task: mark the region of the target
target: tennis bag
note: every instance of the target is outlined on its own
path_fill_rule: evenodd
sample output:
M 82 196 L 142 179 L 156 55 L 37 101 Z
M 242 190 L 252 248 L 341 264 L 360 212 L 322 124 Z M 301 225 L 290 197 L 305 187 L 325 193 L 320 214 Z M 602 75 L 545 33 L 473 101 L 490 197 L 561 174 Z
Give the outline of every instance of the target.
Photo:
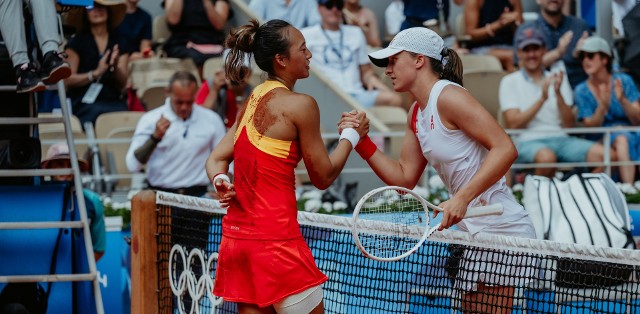
M 625 198 L 607 174 L 582 173 L 573 175 L 564 181 L 540 176 L 527 176 L 524 183 L 523 204 L 535 226 L 537 238 L 557 242 L 582 244 L 627 249 L 636 249 L 631 232 L 631 222 Z M 630 266 L 613 265 L 601 262 L 573 263 L 571 259 L 562 258 L 557 262 L 556 285 L 560 286 L 581 288 L 616 285 L 626 281 L 634 269 Z

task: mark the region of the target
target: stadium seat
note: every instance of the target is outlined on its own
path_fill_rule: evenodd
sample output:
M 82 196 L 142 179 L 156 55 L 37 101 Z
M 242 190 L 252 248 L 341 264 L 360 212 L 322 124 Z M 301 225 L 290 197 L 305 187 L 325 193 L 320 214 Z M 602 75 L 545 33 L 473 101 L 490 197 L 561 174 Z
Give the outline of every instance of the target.
M 500 113 L 499 96 L 499 87 L 501 79 L 507 74 L 503 71 L 475 70 L 470 70 L 463 73 L 463 78 L 464 86 L 480 103 L 483 106 L 487 109 L 492 116 L 498 120 L 498 114 Z
M 147 86 L 152 85 L 156 86 L 163 83 L 166 87 L 171 77 L 176 71 L 181 70 L 188 71 L 195 75 L 199 86 L 201 80 L 195 63 L 190 59 L 168 58 L 155 58 L 140 59 L 130 62 L 129 67 L 131 84 L 134 89 L 137 90 L 137 96 L 142 99 L 142 92 Z
M 470 35 L 466 35 L 466 29 L 464 17 L 464 12 L 462 12 L 456 16 L 455 21 L 455 33 L 456 39 L 460 46 L 462 47 L 466 47 L 466 45 L 471 39 Z
M 166 15 L 162 14 L 157 16 L 153 19 L 152 32 L 152 44 L 155 48 L 157 55 L 161 54 L 163 45 L 168 39 L 172 35 L 167 23 Z
M 44 159 L 49 148 L 53 143 L 42 143 L 44 141 L 51 141 L 66 142 L 65 130 L 63 123 L 47 123 L 38 125 L 39 131 L 39 138 L 41 142 L 41 152 L 42 152 L 41 159 Z M 83 131 L 80 120 L 75 116 L 72 115 L 70 120 L 71 122 L 71 128 L 74 139 L 79 140 L 77 139 L 85 140 L 86 136 Z M 77 144 L 75 145 L 78 156 L 82 158 L 87 151 L 88 145 L 86 144 Z M 60 114 L 46 113 L 39 113 L 38 118 L 60 117 Z
M 214 57 L 206 60 L 203 66 L 203 79 L 209 81 L 213 79 L 214 75 L 218 70 L 222 68 L 224 61 L 222 57 Z
M 139 119 L 145 113 L 141 112 L 122 111 L 118 112 L 105 113 L 97 117 L 95 126 L 96 136 L 98 140 L 122 138 L 131 139 L 133 135 Z M 103 143 L 99 144 L 99 148 L 102 160 L 105 170 L 105 180 L 107 184 L 107 189 L 112 188 L 117 189 L 130 187 L 131 180 L 127 178 L 116 178 L 118 179 L 109 178 L 109 175 L 131 175 L 126 166 L 125 160 L 126 154 L 130 145 L 130 141 L 123 143 Z
M 152 110 L 163 105 L 167 96 L 166 95 L 166 91 L 167 85 L 164 81 L 160 83 L 152 83 L 137 91 L 141 96 L 140 98 L 144 106 L 147 111 Z
M 495 56 L 487 55 L 482 55 L 468 54 L 460 56 L 464 68 L 464 72 L 471 71 L 487 70 L 488 71 L 502 71 L 503 69 L 501 64 L 499 60 Z
M 368 109 L 371 113 L 388 127 L 392 131 L 406 131 L 407 112 L 403 109 L 399 107 L 383 106 L 375 106 Z M 385 141 L 385 145 L 389 145 L 388 149 L 384 149 L 391 154 L 392 158 L 399 158 L 403 140 L 402 136 L 398 137 L 392 137 Z

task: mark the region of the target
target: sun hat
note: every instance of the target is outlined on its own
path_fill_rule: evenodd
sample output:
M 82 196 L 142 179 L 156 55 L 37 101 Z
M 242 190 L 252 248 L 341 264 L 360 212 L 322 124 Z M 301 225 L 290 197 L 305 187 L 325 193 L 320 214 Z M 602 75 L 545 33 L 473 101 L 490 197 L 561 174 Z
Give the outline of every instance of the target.
M 586 38 L 581 46 L 578 50 L 580 52 L 594 53 L 599 52 L 603 53 L 610 57 L 611 57 L 611 50 L 609 45 L 606 40 L 598 36 L 593 36 Z
M 527 27 L 517 33 L 516 38 L 516 45 L 518 49 L 522 49 L 530 45 L 545 46 L 545 38 L 543 33 L 538 28 L 534 27 Z
M 388 58 L 403 51 L 406 51 L 423 55 L 441 61 L 445 61 L 442 54 L 444 48 L 445 48 L 443 39 L 436 32 L 424 27 L 414 27 L 403 30 L 397 34 L 386 48 L 370 53 L 369 57 L 372 63 L 379 67 L 386 67 L 388 63 Z
M 47 151 L 45 159 L 41 163 L 41 169 L 49 169 L 51 162 L 55 160 L 70 160 L 70 156 L 69 149 L 67 143 L 58 143 L 51 145 Z M 88 163 L 82 159 L 78 159 L 79 168 L 83 172 L 88 171 Z
M 126 14 L 126 3 L 122 0 L 94 0 L 94 5 L 101 5 L 107 8 L 109 16 L 110 26 L 111 29 L 115 29 L 123 20 Z M 64 24 L 72 26 L 76 29 L 76 33 L 82 31 L 84 28 L 85 17 L 87 8 L 92 8 L 93 6 L 87 7 L 80 7 L 73 9 L 67 13 Z

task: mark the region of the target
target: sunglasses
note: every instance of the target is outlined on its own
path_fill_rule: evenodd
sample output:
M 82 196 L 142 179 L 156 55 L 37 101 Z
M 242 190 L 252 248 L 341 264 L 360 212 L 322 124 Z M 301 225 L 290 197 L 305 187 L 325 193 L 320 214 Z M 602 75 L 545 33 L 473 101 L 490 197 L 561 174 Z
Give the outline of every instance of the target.
M 582 52 L 580 55 L 580 60 L 586 59 L 585 58 L 590 60 L 594 58 L 595 54 L 596 55 L 598 54 L 594 52 Z
M 329 10 L 331 10 L 335 7 L 336 8 L 340 11 L 342 10 L 344 6 L 344 2 L 339 0 L 340 1 L 333 1 L 329 0 L 324 4 L 322 5 Z

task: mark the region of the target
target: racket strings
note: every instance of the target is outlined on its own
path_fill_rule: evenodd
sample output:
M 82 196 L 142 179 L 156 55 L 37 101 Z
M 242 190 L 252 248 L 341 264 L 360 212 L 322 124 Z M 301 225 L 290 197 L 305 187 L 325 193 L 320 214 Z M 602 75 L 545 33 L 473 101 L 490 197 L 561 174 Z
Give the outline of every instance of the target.
M 359 234 L 360 241 L 365 250 L 371 255 L 383 258 L 391 258 L 399 256 L 413 249 L 420 242 L 420 237 L 415 237 L 416 233 L 421 235 L 424 228 L 428 227 L 428 217 L 425 213 L 422 203 L 412 195 L 393 190 L 385 190 L 371 196 L 363 205 L 360 210 L 359 219 L 373 221 L 384 222 L 387 230 L 384 234 L 367 233 L 363 232 Z

